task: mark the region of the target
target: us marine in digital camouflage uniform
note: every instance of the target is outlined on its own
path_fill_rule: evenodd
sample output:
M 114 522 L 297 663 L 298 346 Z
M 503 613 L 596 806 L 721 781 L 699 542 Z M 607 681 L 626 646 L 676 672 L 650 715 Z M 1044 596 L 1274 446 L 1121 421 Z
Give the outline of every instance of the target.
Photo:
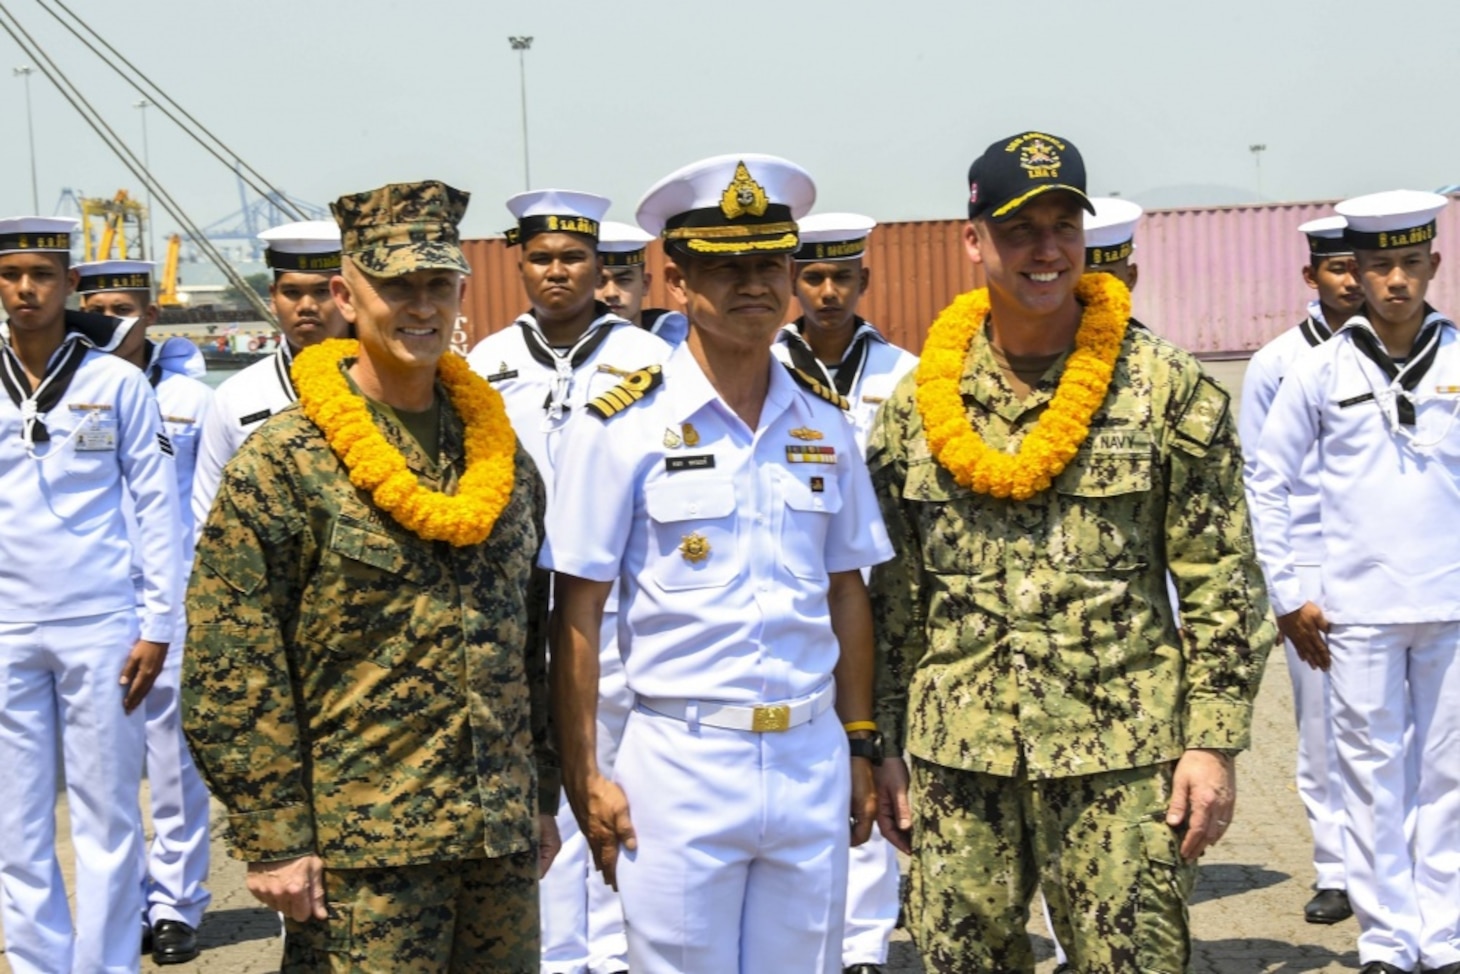
M 545 575 L 532 567 L 543 535 L 544 489 L 533 463 L 518 444 L 510 500 L 484 543 L 464 545 L 422 540 L 358 489 L 314 422 L 296 404 L 264 424 L 230 462 L 201 538 L 189 595 L 190 627 L 184 679 L 186 731 L 209 786 L 227 808 L 231 852 L 249 863 L 249 889 L 264 903 L 288 915 L 284 971 L 537 971 L 539 832 L 545 861 L 557 847 L 553 819 L 560 784 L 548 738 L 544 650 Z M 438 182 L 392 186 L 340 199 L 334 209 L 344 234 L 344 277 L 335 279 L 336 298 L 360 337 L 359 354 L 341 365 L 383 435 L 424 487 L 455 495 L 464 471 L 464 426 L 437 377 L 469 270 L 455 231 L 468 196 Z
M 911 796 L 905 762 L 889 758 L 878 771 L 883 828 L 911 846 L 908 923 L 930 972 L 1033 972 L 1026 926 L 1031 894 L 1042 885 L 1058 936 L 1077 974 L 1184 973 L 1191 959 L 1186 904 L 1199 854 L 1226 832 L 1235 796 L 1233 756 L 1249 744 L 1250 709 L 1275 632 L 1252 549 L 1228 398 L 1189 355 L 1140 328 L 1126 331 L 1108 392 L 1077 455 L 1047 489 L 1021 501 L 973 493 L 930 454 L 917 399 L 916 371 L 905 378 L 878 416 L 867 458 L 897 556 L 873 572 L 871 587 L 879 655 L 878 718 L 893 753 L 911 756 Z M 992 316 L 974 333 L 959 387 L 967 421 L 989 447 L 1009 452 L 1026 437 L 1050 404 L 1083 310 L 1073 294 L 1083 268 L 1084 171 L 1075 147 L 1051 136 L 1031 132 L 995 144 L 973 165 L 966 246 L 988 275 Z M 1167 570 L 1174 576 L 1184 628 L 1178 629 L 1166 591 Z M 1024 150 L 1035 141 L 1053 164 L 1030 165 Z

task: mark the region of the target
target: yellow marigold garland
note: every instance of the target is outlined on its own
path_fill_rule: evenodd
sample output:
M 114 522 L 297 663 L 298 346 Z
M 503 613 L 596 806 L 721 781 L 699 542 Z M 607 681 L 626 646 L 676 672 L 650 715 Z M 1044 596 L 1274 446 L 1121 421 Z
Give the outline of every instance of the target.
M 464 359 L 450 351 L 439 360 L 438 375 L 463 425 L 466 468 L 454 496 L 422 487 L 400 452 L 389 443 L 376 425 L 364 398 L 351 391 L 342 368 L 343 361 L 358 356 L 359 344 L 353 340 L 331 339 L 301 351 L 295 358 L 291 372 L 303 411 L 323 432 L 332 449 L 349 470 L 351 483 L 370 492 L 376 505 L 425 541 L 445 540 L 458 547 L 484 542 L 509 502 L 514 482 L 515 437 L 500 394 L 469 368 Z
M 1024 500 L 1046 489 L 1075 456 L 1088 435 L 1090 421 L 1104 400 L 1129 320 L 1130 298 L 1126 287 L 1109 273 L 1083 275 L 1075 292 L 1084 309 L 1075 342 L 1056 391 L 1042 416 L 1013 455 L 988 447 L 970 425 L 960 390 L 967 353 L 977 332 L 983 325 L 990 307 L 986 288 L 960 295 L 936 319 L 929 332 L 918 367 L 916 400 L 931 453 L 960 483 L 974 491 L 997 497 Z

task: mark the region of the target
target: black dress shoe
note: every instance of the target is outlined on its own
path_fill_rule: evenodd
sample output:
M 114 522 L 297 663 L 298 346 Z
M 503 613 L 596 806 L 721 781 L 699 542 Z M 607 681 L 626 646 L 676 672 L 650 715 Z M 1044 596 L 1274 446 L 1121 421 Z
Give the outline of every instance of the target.
M 1366 964 L 1361 968 L 1359 974 L 1414 974 L 1414 972 L 1405 970 L 1396 966 L 1383 962 L 1374 961 Z
M 1437 968 L 1427 968 L 1423 969 L 1424 974 L 1460 974 L 1460 962 L 1456 962 Z
M 1339 889 L 1322 889 L 1305 905 L 1304 914 L 1306 922 L 1314 924 L 1331 924 L 1340 922 L 1351 917 L 1353 913 L 1346 891 Z
M 154 962 L 161 965 L 186 963 L 200 955 L 195 929 L 182 921 L 164 920 L 153 925 L 153 945 L 152 954 Z
M 883 974 L 883 968 L 878 964 L 863 963 L 844 968 L 843 974 Z

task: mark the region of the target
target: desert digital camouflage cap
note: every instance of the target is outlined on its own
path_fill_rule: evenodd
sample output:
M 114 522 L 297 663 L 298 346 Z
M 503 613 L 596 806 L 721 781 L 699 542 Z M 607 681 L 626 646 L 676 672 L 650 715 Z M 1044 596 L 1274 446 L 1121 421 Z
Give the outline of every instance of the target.
M 343 253 L 367 273 L 376 277 L 394 277 L 425 269 L 449 269 L 470 275 L 471 269 L 460 246 L 458 225 L 467 207 L 470 194 L 437 181 L 390 184 L 371 191 L 342 196 L 330 206 L 341 231 Z

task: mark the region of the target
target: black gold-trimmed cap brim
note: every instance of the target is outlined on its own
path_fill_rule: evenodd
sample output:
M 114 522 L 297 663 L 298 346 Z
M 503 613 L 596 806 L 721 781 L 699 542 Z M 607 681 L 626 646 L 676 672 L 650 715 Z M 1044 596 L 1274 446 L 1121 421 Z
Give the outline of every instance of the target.
M 1076 186 L 1060 183 L 1046 183 L 1032 188 L 1023 194 L 1005 202 L 987 214 L 988 218 L 996 222 L 1011 218 L 1021 209 L 1034 199 L 1051 191 L 1063 191 L 1071 193 L 1078 198 L 1083 209 L 1092 214 L 1096 212 L 1095 207 L 1086 193 Z

